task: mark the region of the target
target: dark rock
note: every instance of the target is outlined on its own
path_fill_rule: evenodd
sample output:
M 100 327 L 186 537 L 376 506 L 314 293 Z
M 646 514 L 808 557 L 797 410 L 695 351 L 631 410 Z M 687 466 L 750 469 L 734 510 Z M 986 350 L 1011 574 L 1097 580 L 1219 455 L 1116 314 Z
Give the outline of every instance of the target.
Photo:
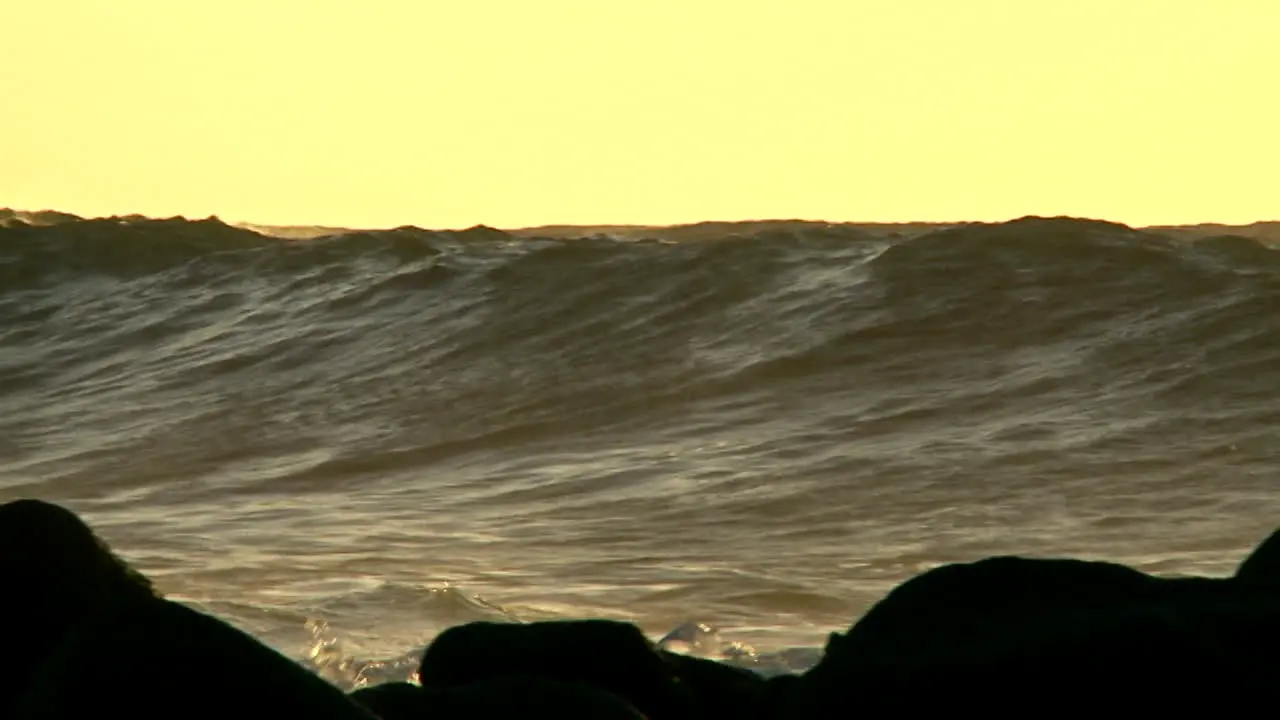
M 1261 542 L 1245 559 L 1238 567 L 1234 575 L 1235 579 L 1252 584 L 1280 584 L 1280 528 Z
M 368 720 L 371 716 L 337 688 L 244 633 L 215 618 L 157 596 L 148 581 L 113 554 L 77 516 L 61 507 L 35 500 L 20 500 L 0 506 L 0 574 L 5 580 L 2 611 L 20 631 L 18 647 L 5 647 L 6 663 L 21 670 L 4 678 L 10 683 L 0 717 L 15 720 L 55 720 L 108 716 L 145 720 L 195 716 Z
M 522 720 L 535 717 L 555 718 L 559 720 L 645 720 L 644 716 L 624 700 L 599 688 L 580 683 L 569 683 L 531 677 L 503 677 L 466 685 L 444 688 L 425 688 L 408 683 L 388 683 L 352 691 L 351 697 L 384 720 L 441 720 L 483 718 L 510 718 Z
M 131 598 L 149 598 L 157 596 L 151 582 L 120 558 L 75 514 L 61 506 L 34 499 L 20 499 L 0 505 L 0 549 L 0 575 L 6 579 L 6 590 L 0 602 L 26 605 L 29 611 L 65 617 L 65 613 L 102 604 L 107 601 L 126 601 Z
M 765 688 L 755 715 L 759 718 L 789 718 L 788 713 L 797 706 L 796 698 L 798 693 L 804 692 L 803 677 L 793 674 L 783 674 L 766 678 Z
M 426 720 L 433 715 L 427 691 L 420 686 L 407 682 L 388 682 L 355 689 L 348 694 L 350 698 L 383 720 Z
M 766 716 L 761 714 L 768 686 L 764 677 L 749 670 L 708 659 L 662 650 L 658 650 L 660 654 L 674 670 L 676 676 L 692 693 L 699 717 L 712 720 L 721 718 L 739 720 Z
M 693 695 L 677 675 L 675 670 L 636 626 L 623 621 L 587 620 L 510 623 L 476 622 L 449 628 L 436 637 L 425 650 L 418 676 L 423 686 L 436 688 L 455 687 L 505 676 L 523 676 L 589 684 L 623 698 L 650 720 L 682 720 L 697 717 Z
M 1246 560 L 1236 578 L 1156 577 L 1118 564 L 1065 559 L 994 558 L 936 568 L 902 583 L 872 608 L 846 635 L 832 634 L 822 661 L 785 692 L 788 714 L 798 719 L 826 717 L 844 708 L 925 709 L 945 704 L 950 710 L 1027 711 L 1026 698 L 1052 698 L 1049 707 L 1082 711 L 1123 702 L 1133 707 L 1174 709 L 1192 697 L 1208 702 L 1225 695 L 1265 699 L 1273 674 L 1280 671 L 1280 591 L 1259 580 L 1280 575 L 1273 571 L 1274 535 Z
M 80 627 L 110 617 L 115 607 L 157 597 L 151 583 L 114 554 L 77 515 L 57 505 L 33 499 L 22 499 L 0 505 L 0 576 L 4 582 L 0 595 L 0 617 L 7 618 L 4 652 L 0 653 L 0 674 L 12 688 L 20 690 L 32 682 L 39 667 Z M 5 707 L 17 699 L 12 691 L 0 697 L 0 717 L 6 717 Z
M 1041 638 L 1041 643 L 1012 646 L 1002 655 L 977 654 L 971 659 L 935 659 L 912 663 L 900 657 L 884 663 L 869 662 L 856 666 L 821 664 L 805 676 L 789 697 L 783 716 L 800 720 L 834 717 L 849 707 L 866 714 L 923 712 L 937 710 L 1007 716 L 1061 712 L 1171 711 L 1188 702 L 1211 704 L 1226 697 L 1259 700 L 1270 692 L 1270 672 L 1236 654 L 1203 622 L 1206 618 L 1153 608 L 1133 608 L 1094 618 L 1089 624 L 1065 624 L 1055 636 Z
M 609 620 L 573 620 L 522 624 L 478 622 L 447 629 L 426 649 L 418 677 L 428 688 L 449 688 L 507 676 L 532 676 L 593 685 L 623 698 L 653 720 L 668 718 L 759 718 L 768 687 L 764 678 L 748 670 L 707 659 L 658 649 L 635 625 Z
M 979 655 L 1000 656 L 1013 644 L 1020 644 L 1054 630 L 1064 620 L 1083 614 L 1109 610 L 1122 603 L 1150 603 L 1164 596 L 1165 582 L 1123 565 L 1066 559 L 1032 559 L 1016 557 L 994 557 L 975 562 L 941 566 L 921 574 L 896 587 L 866 613 L 845 635 L 832 634 L 823 659 L 854 663 L 865 661 L 885 662 L 897 656 L 911 662 L 958 660 L 975 661 Z

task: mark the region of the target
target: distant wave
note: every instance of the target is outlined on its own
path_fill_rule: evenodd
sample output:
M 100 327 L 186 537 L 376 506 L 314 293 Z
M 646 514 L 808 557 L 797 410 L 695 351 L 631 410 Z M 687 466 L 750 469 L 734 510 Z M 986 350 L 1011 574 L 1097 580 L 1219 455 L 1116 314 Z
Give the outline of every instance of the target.
M 481 226 L 461 231 L 432 231 L 414 227 L 361 231 L 314 227 L 230 226 L 219 220 L 151 219 L 138 216 L 90 219 L 49 211 L 34 213 L 0 209 L 0 262 L 4 263 L 5 281 L 29 282 L 64 272 L 97 273 L 128 276 L 155 273 L 198 260 L 222 260 L 228 269 L 256 270 L 267 252 L 289 257 L 280 267 L 296 269 L 308 261 L 319 264 L 377 254 L 403 262 L 466 247 L 523 243 L 537 250 L 605 243 L 623 253 L 635 243 L 747 244 L 761 262 L 787 247 L 822 248 L 826 242 L 840 244 L 894 241 L 932 263 L 961 261 L 976 264 L 989 259 L 1017 260 L 1013 252 L 1028 260 L 1065 262 L 1103 248 L 1156 248 L 1182 241 L 1266 262 L 1260 251 L 1280 242 L 1280 223 L 1258 223 L 1248 226 L 1186 226 L 1143 231 L 1101 221 L 1031 217 L 1000 224 L 926 225 L 833 224 L 798 221 L 710 223 L 668 227 L 554 227 L 506 232 Z
M 1187 240 L 1104 222 L 1058 218 L 1026 218 L 1002 224 L 973 224 L 894 236 L 852 227 L 807 223 L 686 226 L 635 239 L 527 237 L 483 227 L 454 232 L 401 228 L 288 241 L 210 220 L 99 219 L 0 228 L 0 315 L 10 347 L 37 335 L 71 353 L 129 353 L 138 342 L 167 350 L 152 381 L 175 389 L 265 366 L 299 369 L 313 363 L 319 376 L 356 382 L 384 372 L 429 372 L 443 403 L 467 403 L 483 421 L 462 421 L 430 443 L 387 455 L 459 452 L 488 436 L 527 437 L 628 420 L 692 398 L 740 393 L 758 385 L 871 368 L 892 378 L 902 359 L 944 358 L 949 352 L 997 353 L 1073 343 L 1096 348 L 1097 378 L 1158 353 L 1212 353 L 1217 363 L 1195 371 L 1217 377 L 1275 359 L 1280 301 L 1280 253 L 1266 241 L 1236 235 Z M 99 290 L 61 290 L 97 281 Z M 477 377 L 497 377 L 485 391 Z M 1187 379 L 1150 389 L 1185 387 Z M 332 361 L 345 352 L 342 371 Z

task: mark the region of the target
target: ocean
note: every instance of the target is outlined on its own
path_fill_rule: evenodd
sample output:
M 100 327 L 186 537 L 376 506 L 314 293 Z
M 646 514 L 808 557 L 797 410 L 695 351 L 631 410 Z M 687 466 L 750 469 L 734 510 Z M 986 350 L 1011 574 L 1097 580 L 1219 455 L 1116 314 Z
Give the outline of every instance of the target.
M 630 620 L 670 646 L 777 673 L 813 664 L 828 633 L 845 629 L 892 586 L 934 565 L 1000 554 L 1105 558 L 1157 573 L 1225 575 L 1280 522 L 1280 223 L 1138 229 L 1096 220 L 1027 217 L 1005 223 L 862 225 L 789 221 L 638 227 L 366 231 L 229 225 L 217 220 L 95 219 L 2 212 L 0 232 L 0 501 L 34 496 L 70 506 L 170 596 L 217 614 L 346 687 L 409 675 L 423 646 L 444 627 L 472 620 L 606 617 Z

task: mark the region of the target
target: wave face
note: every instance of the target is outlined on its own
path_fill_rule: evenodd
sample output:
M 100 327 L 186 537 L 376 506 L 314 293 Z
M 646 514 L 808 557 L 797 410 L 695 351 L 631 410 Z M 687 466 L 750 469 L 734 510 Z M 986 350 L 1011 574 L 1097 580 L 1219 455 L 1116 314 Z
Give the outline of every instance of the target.
M 172 595 L 212 609 L 349 684 L 406 671 L 413 651 L 445 625 L 482 617 L 620 616 L 684 646 L 765 668 L 803 667 L 829 631 L 846 627 L 890 586 L 933 564 L 1001 553 L 1105 557 L 1157 572 L 1227 573 L 1280 519 L 1280 255 L 1262 227 L 1228 236 L 1060 218 L 1027 218 L 995 225 L 873 227 L 791 222 L 538 232 L 389 230 L 293 232 L 292 239 L 210 221 L 9 216 L 0 243 L 0 499 L 33 495 L 68 503 Z

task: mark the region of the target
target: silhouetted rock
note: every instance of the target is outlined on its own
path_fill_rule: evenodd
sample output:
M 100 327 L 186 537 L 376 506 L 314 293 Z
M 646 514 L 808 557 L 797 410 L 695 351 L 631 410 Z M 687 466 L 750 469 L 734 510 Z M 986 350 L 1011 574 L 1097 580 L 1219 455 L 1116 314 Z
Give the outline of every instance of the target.
M 699 717 L 708 718 L 742 719 L 768 716 L 760 714 L 769 685 L 763 676 L 749 670 L 708 659 L 659 649 L 660 654 L 674 670 L 676 676 L 685 686 L 693 696 Z
M 633 624 L 607 620 L 467 624 L 445 630 L 425 649 L 419 670 L 421 685 L 390 683 L 346 693 L 225 622 L 159 596 L 149 581 L 120 558 L 72 511 L 40 500 L 20 500 L 0 505 L 0 611 L 11 620 L 0 670 L 10 687 L 0 699 L 0 719 L 68 720 L 112 715 L 144 720 L 178 717 L 423 720 L 554 717 L 563 720 L 798 720 L 948 712 L 1003 716 L 1103 712 L 1170 713 L 1196 704 L 1222 714 L 1269 706 L 1280 671 L 1280 530 L 1261 542 L 1230 578 L 1158 577 L 1115 563 L 1003 556 L 934 568 L 894 588 L 845 634 L 832 634 L 821 662 L 803 675 L 764 679 L 747 670 L 658 648 Z
M 1233 578 L 1154 576 L 1120 564 L 1084 560 L 999 557 L 938 567 L 902 583 L 868 611 L 845 637 L 834 636 L 826 652 L 878 658 L 902 656 L 914 661 L 1004 653 L 1011 644 L 1025 644 L 1054 629 L 1055 622 L 1092 618 L 1118 609 L 1163 607 L 1200 608 L 1228 603 L 1234 606 L 1280 603 L 1280 593 L 1270 588 L 1257 589 L 1252 585 L 1265 577 L 1280 583 L 1280 532 L 1274 533 L 1250 553 Z
M 451 628 L 440 634 L 425 651 L 418 677 L 427 688 L 461 687 L 499 677 L 531 676 L 592 685 L 625 699 L 652 720 L 671 718 L 758 718 L 769 688 L 764 678 L 751 671 L 711 660 L 659 649 L 633 624 L 607 620 L 572 620 L 522 624 L 477 622 Z
M 79 517 L 61 507 L 36 500 L 19 500 L 0 506 L 0 576 L 5 580 L 2 611 L 18 644 L 5 644 L 5 678 L 9 685 L 0 703 L 0 717 L 24 720 L 120 716 L 137 720 L 195 716 L 329 719 L 368 719 L 371 715 L 334 686 L 246 634 L 214 618 L 155 595 L 150 583 L 115 556 Z
M 1031 559 L 1016 557 L 994 557 L 970 563 L 943 565 L 902 583 L 871 608 L 846 636 L 832 636 L 825 655 L 853 662 L 874 659 L 877 663 L 900 657 L 910 662 L 973 661 L 982 656 L 1000 656 L 1013 645 L 1053 630 L 1064 617 L 1107 611 L 1122 604 L 1157 602 L 1163 597 L 1166 586 L 1161 580 L 1122 565 L 1066 559 Z
M 554 718 L 558 720 L 645 720 L 638 710 L 617 696 L 590 685 L 526 677 L 503 677 L 462 686 L 443 688 L 425 688 L 408 683 L 387 683 L 353 691 L 350 697 L 385 720 L 441 720 L 483 718 Z
M 1053 698 L 1052 707 L 1080 710 L 1123 701 L 1136 707 L 1173 707 L 1191 697 L 1209 701 L 1228 693 L 1234 698 L 1265 698 L 1280 667 L 1280 591 L 1255 577 L 1275 576 L 1275 535 L 1262 544 L 1242 565 L 1237 578 L 1157 577 L 1114 563 L 1004 557 L 939 567 L 902 583 L 871 609 L 846 635 L 832 634 L 821 662 L 786 692 L 787 714 L 798 719 L 824 717 L 843 708 L 925 709 L 943 703 L 951 710 L 1018 711 L 1030 697 Z
M 418 676 L 424 687 L 440 688 L 460 686 L 506 676 L 525 676 L 590 684 L 625 699 L 651 720 L 674 720 L 697 717 L 694 699 L 689 689 L 680 681 L 675 670 L 636 626 L 621 621 L 587 620 L 510 623 L 475 622 L 449 628 L 437 636 L 425 650 Z
M 383 720 L 425 720 L 432 717 L 433 713 L 428 691 L 418 685 L 407 682 L 388 682 L 355 689 L 348 694 L 350 698 Z
M 12 688 L 23 688 L 29 683 L 39 667 L 67 637 L 84 624 L 109 616 L 115 607 L 156 597 L 150 582 L 113 554 L 79 517 L 64 508 L 37 500 L 21 499 L 0 506 L 0 615 L 7 620 L 4 648 L 0 655 L 0 674 Z M 0 710 L 15 698 L 11 692 L 0 696 Z
M 803 691 L 803 677 L 795 674 L 782 674 L 767 678 L 765 687 L 754 717 L 766 719 L 780 718 L 790 718 L 789 713 L 798 706 L 796 699 L 797 693 Z
M 871 715 L 939 710 L 1006 716 L 1038 715 L 1048 711 L 1073 713 L 1122 710 L 1171 711 L 1189 702 L 1208 706 L 1223 699 L 1260 702 L 1272 692 L 1275 663 L 1257 662 L 1240 647 L 1230 644 L 1237 631 L 1246 627 L 1258 628 L 1257 618 L 1207 612 L 1186 614 L 1169 608 L 1134 608 L 1061 623 L 1056 632 L 1041 634 L 1036 641 L 1012 646 L 1001 655 L 976 653 L 974 657 L 909 663 L 901 656 L 882 663 L 870 662 L 854 665 L 824 662 L 800 680 L 780 716 L 802 720 L 833 717 L 850 708 Z M 1277 637 L 1274 627 L 1265 631 L 1270 642 Z
M 1245 559 L 1238 567 L 1234 576 L 1237 580 L 1252 584 L 1263 584 L 1280 585 L 1280 528 L 1261 542 Z

